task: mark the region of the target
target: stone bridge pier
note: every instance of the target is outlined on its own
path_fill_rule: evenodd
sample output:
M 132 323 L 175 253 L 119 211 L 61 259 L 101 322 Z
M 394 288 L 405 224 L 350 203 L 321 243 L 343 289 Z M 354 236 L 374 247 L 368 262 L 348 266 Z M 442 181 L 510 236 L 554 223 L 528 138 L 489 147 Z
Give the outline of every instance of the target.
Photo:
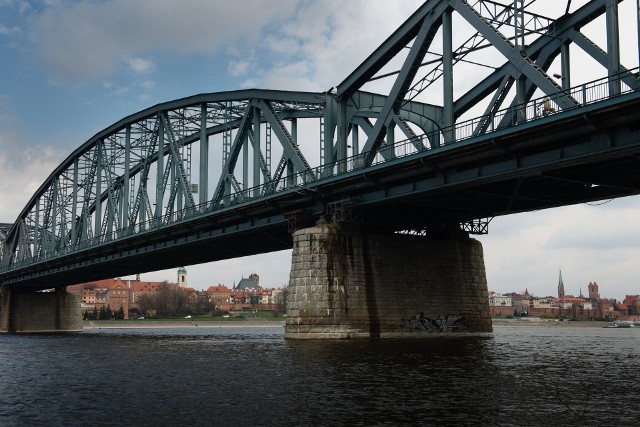
M 69 293 L 63 288 L 59 288 L 52 292 L 21 293 L 3 286 L 0 290 L 0 333 L 41 333 L 82 331 L 82 321 L 80 301 L 80 297 Z
M 295 232 L 287 307 L 285 337 L 295 339 L 384 338 L 418 338 L 440 336 L 492 336 L 492 325 L 488 303 L 487 286 L 482 247 L 481 243 L 461 231 L 439 233 L 433 237 L 366 232 L 356 223 L 321 224 Z

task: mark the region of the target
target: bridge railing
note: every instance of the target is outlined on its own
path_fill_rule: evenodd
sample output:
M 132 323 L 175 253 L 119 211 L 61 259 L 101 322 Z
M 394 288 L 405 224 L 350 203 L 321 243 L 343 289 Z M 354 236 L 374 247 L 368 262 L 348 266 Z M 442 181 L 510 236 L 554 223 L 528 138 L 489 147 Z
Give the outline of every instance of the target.
M 493 115 L 485 115 L 461 122 L 449 128 L 384 145 L 372 161 L 371 165 L 383 164 L 394 159 L 408 157 L 437 147 L 442 140 L 445 145 L 453 144 L 478 136 L 525 123 L 546 118 L 551 115 L 626 94 L 640 89 L 638 82 L 639 67 L 612 77 L 606 77 L 573 87 L 559 93 L 530 100 L 529 102 L 500 110 Z M 223 202 L 216 206 L 210 203 L 205 203 L 168 213 L 104 235 L 93 236 L 75 244 L 70 244 L 39 257 L 33 257 L 0 267 L 0 272 L 51 259 L 142 233 L 154 231 L 177 223 L 184 220 L 205 216 L 217 211 L 249 203 L 267 196 L 287 191 L 308 192 L 309 187 L 330 178 L 365 168 L 367 153 L 360 153 L 349 157 L 339 162 L 328 163 L 296 174 L 285 176 L 276 182 L 269 182 L 225 196 Z M 568 95 L 578 102 L 571 108 L 560 109 L 557 100 Z M 618 87 L 618 82 L 620 90 L 616 93 L 610 93 L 611 87 Z M 633 87 L 627 82 L 635 82 Z
M 451 131 L 455 136 L 451 142 L 463 140 L 498 130 L 541 119 L 560 112 L 564 112 L 590 104 L 619 96 L 638 90 L 638 75 L 640 67 L 614 75 L 594 80 L 548 96 L 542 96 L 531 100 L 526 103 L 512 106 L 498 111 L 494 114 L 482 116 L 458 123 L 452 128 L 443 130 L 444 135 Z M 577 101 L 573 107 L 560 108 L 559 100 L 568 98 Z M 619 93 L 610 93 L 612 87 L 620 87 Z M 628 85 L 629 80 L 635 82 L 635 87 Z

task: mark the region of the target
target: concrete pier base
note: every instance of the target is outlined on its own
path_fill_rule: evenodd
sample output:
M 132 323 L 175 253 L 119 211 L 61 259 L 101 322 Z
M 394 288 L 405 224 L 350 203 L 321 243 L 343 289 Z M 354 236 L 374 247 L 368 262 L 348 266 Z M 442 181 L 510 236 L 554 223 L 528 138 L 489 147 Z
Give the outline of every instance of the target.
M 2 288 L 0 292 L 0 333 L 41 333 L 82 331 L 82 320 L 79 296 L 68 293 L 63 289 L 59 289 L 53 292 L 19 293 L 7 288 Z
M 358 224 L 325 224 L 297 231 L 294 235 L 294 245 L 287 303 L 286 338 L 301 339 L 378 338 L 413 338 L 479 336 L 492 336 L 492 324 L 489 312 L 486 277 L 481 243 L 462 232 L 450 232 L 434 237 L 391 234 L 376 234 L 362 232 Z

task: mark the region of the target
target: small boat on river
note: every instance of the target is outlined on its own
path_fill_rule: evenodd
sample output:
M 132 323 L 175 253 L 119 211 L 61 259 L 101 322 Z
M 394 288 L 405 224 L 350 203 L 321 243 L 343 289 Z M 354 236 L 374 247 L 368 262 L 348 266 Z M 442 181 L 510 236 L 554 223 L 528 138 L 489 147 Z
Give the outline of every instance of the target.
M 603 328 L 630 328 L 635 326 L 634 324 L 626 322 L 622 322 L 617 321 L 613 322 L 608 325 L 603 326 Z

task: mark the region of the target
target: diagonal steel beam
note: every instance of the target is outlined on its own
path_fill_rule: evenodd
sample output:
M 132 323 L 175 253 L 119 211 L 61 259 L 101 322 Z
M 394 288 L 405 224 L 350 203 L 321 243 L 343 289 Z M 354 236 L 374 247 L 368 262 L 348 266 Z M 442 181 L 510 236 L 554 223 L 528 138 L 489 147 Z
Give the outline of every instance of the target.
M 229 154 L 226 162 L 221 172 L 217 186 L 212 199 L 212 206 L 216 206 L 220 204 L 225 192 L 225 184 L 234 171 L 237 160 L 242 147 L 244 145 L 249 133 L 249 129 L 253 122 L 254 106 L 247 104 L 240 126 L 239 126 Z
M 503 35 L 484 20 L 481 15 L 464 0 L 452 0 L 451 3 L 455 10 L 470 24 L 486 38 L 509 62 L 547 95 L 551 95 L 557 93 L 562 92 L 562 88 L 545 73 L 527 56 L 523 56 L 519 50 Z M 561 108 L 569 108 L 579 105 L 577 101 L 567 94 L 559 97 L 555 100 Z
M 527 54 L 543 69 L 547 69 L 555 57 L 560 54 L 560 50 L 563 43 L 570 40 L 570 36 L 578 29 L 583 27 L 605 13 L 606 0 L 592 0 L 569 15 L 561 16 L 547 34 L 540 36 L 527 47 Z M 459 117 L 499 87 L 500 83 L 505 76 L 512 74 L 513 65 L 507 62 L 487 77 L 472 89 L 461 96 L 454 102 L 454 117 Z
M 435 11 L 436 7 L 442 9 L 445 0 L 432 0 L 426 2 L 379 47 L 353 72 L 341 83 L 337 87 L 337 95 L 338 99 L 346 99 L 358 90 L 389 62 L 394 57 L 414 39 L 419 32 L 423 22 L 426 16 L 434 14 L 440 15 L 442 13 Z
M 295 168 L 300 172 L 305 172 L 315 179 L 315 175 L 307 161 L 300 150 L 294 142 L 292 137 L 285 127 L 281 119 L 277 117 L 272 105 L 268 100 L 261 99 L 257 101 L 257 103 L 263 115 L 267 120 L 276 134 L 283 148 L 284 153 L 287 158 L 292 161 Z
M 608 67 L 610 60 L 608 54 L 586 36 L 579 32 L 574 30 L 571 33 L 569 37 L 573 43 L 574 43 L 590 56 L 603 66 Z M 620 78 L 626 85 L 633 89 L 637 89 L 640 85 L 638 79 L 631 74 L 628 69 L 621 65 L 619 65 L 619 70 L 622 74 Z
M 403 99 L 415 76 L 422 60 L 442 22 L 443 10 L 439 13 L 435 13 L 424 18 L 419 32 L 414 41 L 411 49 L 404 63 L 402 68 L 395 81 L 393 86 L 370 135 L 368 136 L 367 141 L 362 150 L 364 157 L 364 166 L 370 165 L 384 140 L 386 133 L 387 120 L 395 113 Z M 447 9 L 445 4 L 442 9 Z

